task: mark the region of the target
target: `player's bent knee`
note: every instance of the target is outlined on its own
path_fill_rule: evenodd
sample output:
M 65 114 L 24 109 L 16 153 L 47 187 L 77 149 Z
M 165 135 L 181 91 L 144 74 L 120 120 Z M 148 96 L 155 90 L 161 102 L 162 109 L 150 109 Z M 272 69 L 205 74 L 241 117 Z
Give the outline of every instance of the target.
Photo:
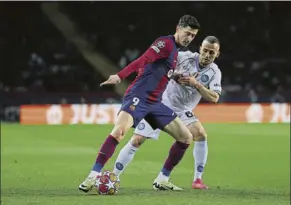
M 136 134 L 134 134 L 131 139 L 131 143 L 133 146 L 138 148 L 145 142 L 146 138 L 140 135 Z
M 193 137 L 194 141 L 206 141 L 207 139 L 207 134 L 203 128 L 201 129 L 199 129 L 196 136 Z
M 118 116 L 117 122 L 116 123 L 111 133 L 111 135 L 117 139 L 119 141 L 121 141 L 124 137 L 127 132 L 133 124 L 133 117 L 128 113 L 124 111 L 121 111 Z
M 200 122 L 195 122 L 193 123 L 188 125 L 187 127 L 190 131 L 192 134 L 194 142 L 195 141 L 203 141 L 207 140 L 207 134 L 204 128 Z
M 164 131 L 171 135 L 173 137 L 178 141 L 182 142 L 183 143 L 189 144 L 192 142 L 193 138 L 192 134 L 191 133 L 183 124 L 181 120 L 177 117 L 176 119 L 171 122 L 171 123 L 166 126 L 165 125 Z
M 187 144 L 191 144 L 192 140 L 193 142 L 193 137 L 191 136 L 192 137 L 187 137 L 189 138 L 185 137 L 178 140 L 177 141 Z
M 126 135 L 127 130 L 126 128 L 118 125 L 116 125 L 113 129 L 111 133 L 112 136 L 119 142 L 124 139 L 125 133 Z
M 185 130 L 183 129 L 179 132 L 181 133 L 177 136 L 179 136 L 177 140 L 178 141 L 188 144 L 191 144 L 192 140 L 193 142 L 193 137 L 191 133 L 186 128 Z

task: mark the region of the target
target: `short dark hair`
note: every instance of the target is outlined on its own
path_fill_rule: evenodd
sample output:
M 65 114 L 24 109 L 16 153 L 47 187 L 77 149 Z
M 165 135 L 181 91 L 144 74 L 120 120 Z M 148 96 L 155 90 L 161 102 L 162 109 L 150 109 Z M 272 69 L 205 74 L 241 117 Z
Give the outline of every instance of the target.
M 186 15 L 182 16 L 179 20 L 178 26 L 184 27 L 184 28 L 189 26 L 190 28 L 195 29 L 200 29 L 200 25 L 196 18 L 193 16 L 189 15 Z
M 220 45 L 220 42 L 218 38 L 214 36 L 207 36 L 204 40 L 205 41 L 207 41 L 212 44 L 218 43 L 216 44 Z

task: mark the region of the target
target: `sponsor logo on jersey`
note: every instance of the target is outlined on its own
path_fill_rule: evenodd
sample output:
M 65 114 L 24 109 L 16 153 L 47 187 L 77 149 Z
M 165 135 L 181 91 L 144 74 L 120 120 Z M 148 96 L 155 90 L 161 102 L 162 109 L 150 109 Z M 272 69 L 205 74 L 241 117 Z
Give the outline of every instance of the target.
M 151 48 L 155 51 L 157 52 L 155 53 L 159 53 L 160 51 L 160 49 L 155 46 L 151 46 Z

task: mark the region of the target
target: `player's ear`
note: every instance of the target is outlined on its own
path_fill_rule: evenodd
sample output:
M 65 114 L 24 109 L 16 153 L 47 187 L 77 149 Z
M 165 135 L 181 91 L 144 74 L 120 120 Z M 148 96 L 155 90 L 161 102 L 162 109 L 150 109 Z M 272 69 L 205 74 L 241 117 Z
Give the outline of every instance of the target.
M 217 59 L 220 55 L 220 51 L 219 50 L 216 57 Z
M 199 48 L 199 52 L 201 55 L 202 47 L 203 46 L 200 46 Z

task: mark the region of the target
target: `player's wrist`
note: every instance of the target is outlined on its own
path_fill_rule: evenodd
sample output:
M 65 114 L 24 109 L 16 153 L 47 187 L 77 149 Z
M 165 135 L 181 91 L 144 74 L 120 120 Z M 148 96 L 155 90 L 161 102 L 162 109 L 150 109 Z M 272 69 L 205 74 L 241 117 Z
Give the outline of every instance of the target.
M 115 74 L 119 77 L 120 81 L 124 78 L 123 77 L 121 73 L 119 73 Z
M 193 84 L 193 87 L 199 90 L 202 86 L 202 84 L 198 82 L 197 82 Z

